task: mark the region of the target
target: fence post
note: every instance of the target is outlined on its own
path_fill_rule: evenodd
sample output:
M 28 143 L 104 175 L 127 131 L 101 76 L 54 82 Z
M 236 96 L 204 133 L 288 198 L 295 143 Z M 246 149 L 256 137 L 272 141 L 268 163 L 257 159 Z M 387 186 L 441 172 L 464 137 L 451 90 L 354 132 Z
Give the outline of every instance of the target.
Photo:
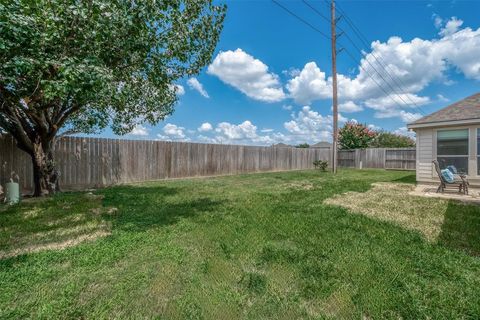
M 386 169 L 386 164 L 387 160 L 386 158 L 387 152 L 387 148 L 383 148 L 384 154 L 383 168 Z
M 360 166 L 360 162 L 362 159 L 362 157 L 360 155 L 360 149 L 355 149 L 355 169 L 358 169 Z

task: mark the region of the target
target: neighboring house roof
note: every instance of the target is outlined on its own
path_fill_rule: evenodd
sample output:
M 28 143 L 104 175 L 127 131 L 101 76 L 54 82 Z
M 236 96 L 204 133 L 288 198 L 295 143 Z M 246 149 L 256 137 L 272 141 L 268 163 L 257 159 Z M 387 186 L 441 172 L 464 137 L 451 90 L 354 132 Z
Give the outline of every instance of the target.
M 277 143 L 279 144 L 275 144 L 272 146 L 277 147 L 292 147 L 292 146 L 282 143 Z
M 476 93 L 476 94 L 454 103 L 438 111 L 423 117 L 409 124 L 408 123 L 408 128 L 414 129 L 417 128 L 444 125 L 454 125 L 480 122 L 480 93 Z
M 322 142 L 319 142 L 315 144 L 310 146 L 312 148 L 329 148 L 333 145 L 329 142 L 325 141 L 320 141 Z

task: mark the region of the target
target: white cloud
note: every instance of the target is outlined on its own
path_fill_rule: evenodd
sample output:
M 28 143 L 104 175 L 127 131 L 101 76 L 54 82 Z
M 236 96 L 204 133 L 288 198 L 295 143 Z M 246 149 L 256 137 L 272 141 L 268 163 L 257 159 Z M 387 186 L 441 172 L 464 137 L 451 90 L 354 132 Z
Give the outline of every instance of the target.
M 468 78 L 473 79 L 480 80 L 480 61 L 478 58 L 478 52 L 480 52 L 480 28 L 475 31 L 469 28 L 465 28 L 453 34 L 446 36 L 435 43 L 435 50 L 444 59 L 444 63 L 448 63 L 454 66 Z
M 206 122 L 202 124 L 197 130 L 200 132 L 205 132 L 212 131 L 213 129 L 212 125 L 210 123 Z
M 382 128 L 376 125 L 372 124 L 368 124 L 367 127 L 372 130 L 376 131 L 380 131 Z M 358 123 L 357 120 L 356 122 Z
M 202 84 L 195 78 L 194 77 L 187 80 L 187 83 L 191 89 L 198 91 L 203 97 L 208 98 L 209 98 L 209 96 L 205 89 L 204 89 Z
M 162 139 L 176 140 L 180 140 L 187 141 L 188 139 L 185 134 L 185 129 L 186 128 L 175 125 L 176 124 L 167 123 L 163 128 L 163 132 L 165 135 L 158 134 L 157 136 Z
M 292 120 L 284 123 L 284 126 L 287 131 L 294 136 L 296 141 L 311 142 L 330 139 L 332 130 L 332 116 L 323 116 L 309 107 L 310 106 L 305 106 L 296 114 L 292 114 Z
M 213 130 L 207 134 L 202 134 L 196 137 L 200 141 L 208 143 L 233 144 L 256 145 L 270 145 L 281 142 L 293 144 L 297 141 L 298 136 L 284 134 L 271 129 L 263 129 L 259 131 L 256 125 L 254 125 L 250 120 L 246 120 L 238 124 L 235 124 L 227 122 L 222 122 L 216 125 L 214 132 Z M 306 141 L 299 139 L 301 143 Z
M 333 119 L 331 115 L 322 115 L 309 106 L 305 106 L 298 112 L 291 113 L 291 120 L 284 122 L 285 133 L 280 132 L 270 128 L 264 128 L 259 130 L 257 126 L 248 119 L 238 124 L 227 122 L 219 122 L 212 131 L 214 126 L 207 122 L 203 124 L 196 130 L 201 133 L 194 139 L 202 142 L 209 143 L 232 144 L 259 145 L 270 145 L 281 142 L 292 145 L 306 142 L 312 144 L 323 140 L 330 141 L 332 133 L 332 123 Z M 172 139 L 172 137 L 181 137 L 184 130 L 184 128 L 169 124 L 164 131 L 166 135 L 165 138 Z M 340 114 L 339 114 L 339 126 L 349 120 Z
M 290 111 L 293 109 L 293 106 L 289 105 L 284 105 L 283 104 L 282 109 Z
M 443 24 L 443 20 L 439 15 L 434 13 L 432 16 L 433 20 L 434 20 L 434 24 L 435 28 L 439 29 L 441 28 Z
M 129 134 L 131 135 L 138 136 L 147 136 L 149 135 L 148 130 L 147 128 L 141 125 L 137 125 Z
M 447 21 L 444 28 L 441 29 L 439 33 L 442 36 L 448 36 L 453 34 L 456 33 L 463 24 L 463 21 L 454 17 L 451 18 L 451 19 Z
M 377 118 L 390 118 L 397 117 L 401 119 L 402 121 L 407 123 L 415 121 L 422 117 L 423 116 L 419 113 L 415 113 L 409 112 L 402 110 L 390 109 L 386 109 L 388 110 L 384 110 L 375 112 L 374 117 Z
M 283 69 L 282 74 L 292 77 L 295 77 L 299 75 L 301 71 L 302 70 L 300 70 L 296 68 L 289 68 L 288 70 L 284 70 Z
M 183 95 L 185 94 L 185 90 L 183 86 L 178 84 L 175 84 L 170 86 L 171 89 L 175 90 L 176 94 L 179 96 Z
M 248 119 L 242 123 L 238 125 L 236 125 L 226 122 L 219 123 L 215 131 L 225 136 L 229 139 L 234 140 L 246 139 L 247 138 L 251 139 L 256 137 L 257 135 L 256 131 L 257 127 L 252 124 Z
M 259 134 L 257 131 L 257 127 L 250 120 L 246 120 L 239 124 L 234 124 L 227 122 L 222 122 L 217 125 L 211 136 L 201 135 L 197 137 L 201 141 L 211 143 L 233 144 L 260 145 L 272 145 L 280 134 L 276 133 L 272 133 L 272 136 Z M 262 133 L 267 133 L 267 131 L 261 130 Z M 273 132 L 273 131 L 268 131 L 268 133 Z
M 450 100 L 450 99 L 441 94 L 437 94 L 437 100 L 441 102 L 449 102 Z
M 347 102 L 339 104 L 338 107 L 340 112 L 350 113 L 362 111 L 363 109 L 361 106 L 352 101 L 347 101 Z
M 321 71 L 315 62 L 309 62 L 304 67 L 299 74 L 290 80 L 288 82 L 286 86 L 292 98 L 299 104 L 308 104 L 315 100 L 324 99 L 331 97 L 331 90 L 327 83 L 325 73 Z
M 407 127 L 400 127 L 394 131 L 395 134 L 409 137 L 413 139 L 415 139 L 415 132 L 413 131 L 408 130 Z
M 217 141 L 215 137 L 211 137 L 203 135 L 198 135 L 200 136 L 197 136 L 198 141 L 205 143 L 217 144 L 222 142 Z
M 407 107 L 414 108 L 412 107 L 418 106 L 418 107 L 429 103 L 431 102 L 429 97 L 421 97 L 414 94 L 402 94 L 396 95 L 392 94 L 388 96 L 381 96 L 383 97 L 369 99 L 365 101 L 365 105 L 375 110 L 380 110 L 395 109 L 399 107 L 397 106 L 403 104 Z
M 422 114 L 418 113 L 415 113 L 407 112 L 403 110 L 401 110 L 399 116 L 402 121 L 406 122 L 406 123 L 415 121 L 421 118 L 422 118 Z
M 480 60 L 477 55 L 480 50 L 480 28 L 476 30 L 469 28 L 460 29 L 462 21 L 456 18 L 451 18 L 442 30 L 440 39 L 425 40 L 418 38 L 405 42 L 400 37 L 392 37 L 386 42 L 374 41 L 371 45 L 371 52 L 367 53 L 361 60 L 356 76 L 338 75 L 338 87 L 340 104 L 344 106 L 343 112 L 349 112 L 348 104 L 355 110 L 354 104 L 360 106 L 364 105 L 377 111 L 379 117 L 399 117 L 404 121 L 408 118 L 415 118 L 419 115 L 408 110 L 433 102 L 431 98 L 418 94 L 435 81 L 446 83 L 452 82 L 447 78 L 447 70 L 453 67 L 463 74 L 466 78 L 480 80 Z M 298 75 L 289 80 L 286 86 L 290 96 L 299 104 L 309 103 L 316 100 L 331 98 L 331 79 L 313 62 L 308 62 Z M 440 27 L 444 22 L 437 19 L 437 23 Z M 378 83 L 384 88 L 379 88 Z
M 261 61 L 248 54 L 241 49 L 237 49 L 233 51 L 220 52 L 215 58 L 211 65 L 209 65 L 207 72 L 218 77 L 224 82 L 234 87 L 253 99 L 268 102 L 277 102 L 285 99 L 285 94 L 277 75 L 268 71 L 268 66 Z
M 467 78 L 480 79 L 480 62 L 478 58 L 478 53 L 480 49 L 480 29 L 474 30 L 468 28 L 458 29 L 463 22 L 453 17 L 444 28 L 440 39 L 426 40 L 416 38 L 408 42 L 404 42 L 400 37 L 391 37 L 385 44 L 378 41 L 372 43 L 372 53 L 367 54 L 366 58 L 373 63 L 376 62 L 375 58 L 383 60 L 388 67 L 388 69 L 395 77 L 400 79 L 402 85 L 407 93 L 416 93 L 423 89 L 433 81 L 437 79 L 443 79 L 445 71 L 452 65 L 461 71 Z M 366 69 L 369 65 L 363 61 L 362 66 Z M 388 79 L 386 75 L 383 77 Z

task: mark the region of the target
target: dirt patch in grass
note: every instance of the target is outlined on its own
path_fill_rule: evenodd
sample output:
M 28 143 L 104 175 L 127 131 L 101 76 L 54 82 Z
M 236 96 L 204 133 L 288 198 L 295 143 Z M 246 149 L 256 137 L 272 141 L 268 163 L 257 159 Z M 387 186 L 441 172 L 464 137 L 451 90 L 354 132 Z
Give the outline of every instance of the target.
M 30 201 L 23 202 L 17 206 L 7 207 L 0 217 L 1 232 L 0 239 L 0 260 L 28 253 L 33 253 L 48 250 L 60 250 L 109 235 L 111 231 L 111 223 L 104 218 L 118 213 L 118 208 L 107 208 L 102 205 L 103 196 L 98 196 L 88 193 L 80 196 L 68 194 L 60 195 L 53 198 L 37 199 Z
M 436 241 L 441 233 L 445 215 L 448 207 L 448 200 L 434 199 L 408 195 L 415 187 L 414 185 L 398 183 L 374 183 L 369 191 L 361 193 L 359 192 L 349 192 L 337 195 L 324 201 L 325 204 L 341 206 L 348 209 L 353 213 L 361 214 L 385 221 L 394 222 L 408 229 L 419 231 L 430 241 Z
M 286 189 L 303 190 L 311 190 L 315 189 L 315 187 L 311 182 L 307 181 L 295 181 L 297 182 L 293 182 L 285 184 L 284 186 Z
M 107 236 L 111 232 L 99 230 L 89 234 L 84 234 L 71 239 L 66 240 L 61 242 L 51 242 L 40 245 L 32 245 L 14 249 L 9 251 L 0 251 L 0 259 L 4 259 L 28 253 L 33 253 L 42 251 L 47 250 L 61 250 L 66 248 L 75 246 L 83 242 L 92 241 L 98 238 Z

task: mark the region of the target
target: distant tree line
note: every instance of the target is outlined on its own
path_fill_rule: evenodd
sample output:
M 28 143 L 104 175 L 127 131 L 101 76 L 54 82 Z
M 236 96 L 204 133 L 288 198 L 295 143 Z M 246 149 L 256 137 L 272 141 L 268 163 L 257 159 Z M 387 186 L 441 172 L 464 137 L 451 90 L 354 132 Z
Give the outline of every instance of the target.
M 308 148 L 311 146 L 307 143 L 301 143 L 303 144 L 299 144 L 294 147 L 298 148 Z

